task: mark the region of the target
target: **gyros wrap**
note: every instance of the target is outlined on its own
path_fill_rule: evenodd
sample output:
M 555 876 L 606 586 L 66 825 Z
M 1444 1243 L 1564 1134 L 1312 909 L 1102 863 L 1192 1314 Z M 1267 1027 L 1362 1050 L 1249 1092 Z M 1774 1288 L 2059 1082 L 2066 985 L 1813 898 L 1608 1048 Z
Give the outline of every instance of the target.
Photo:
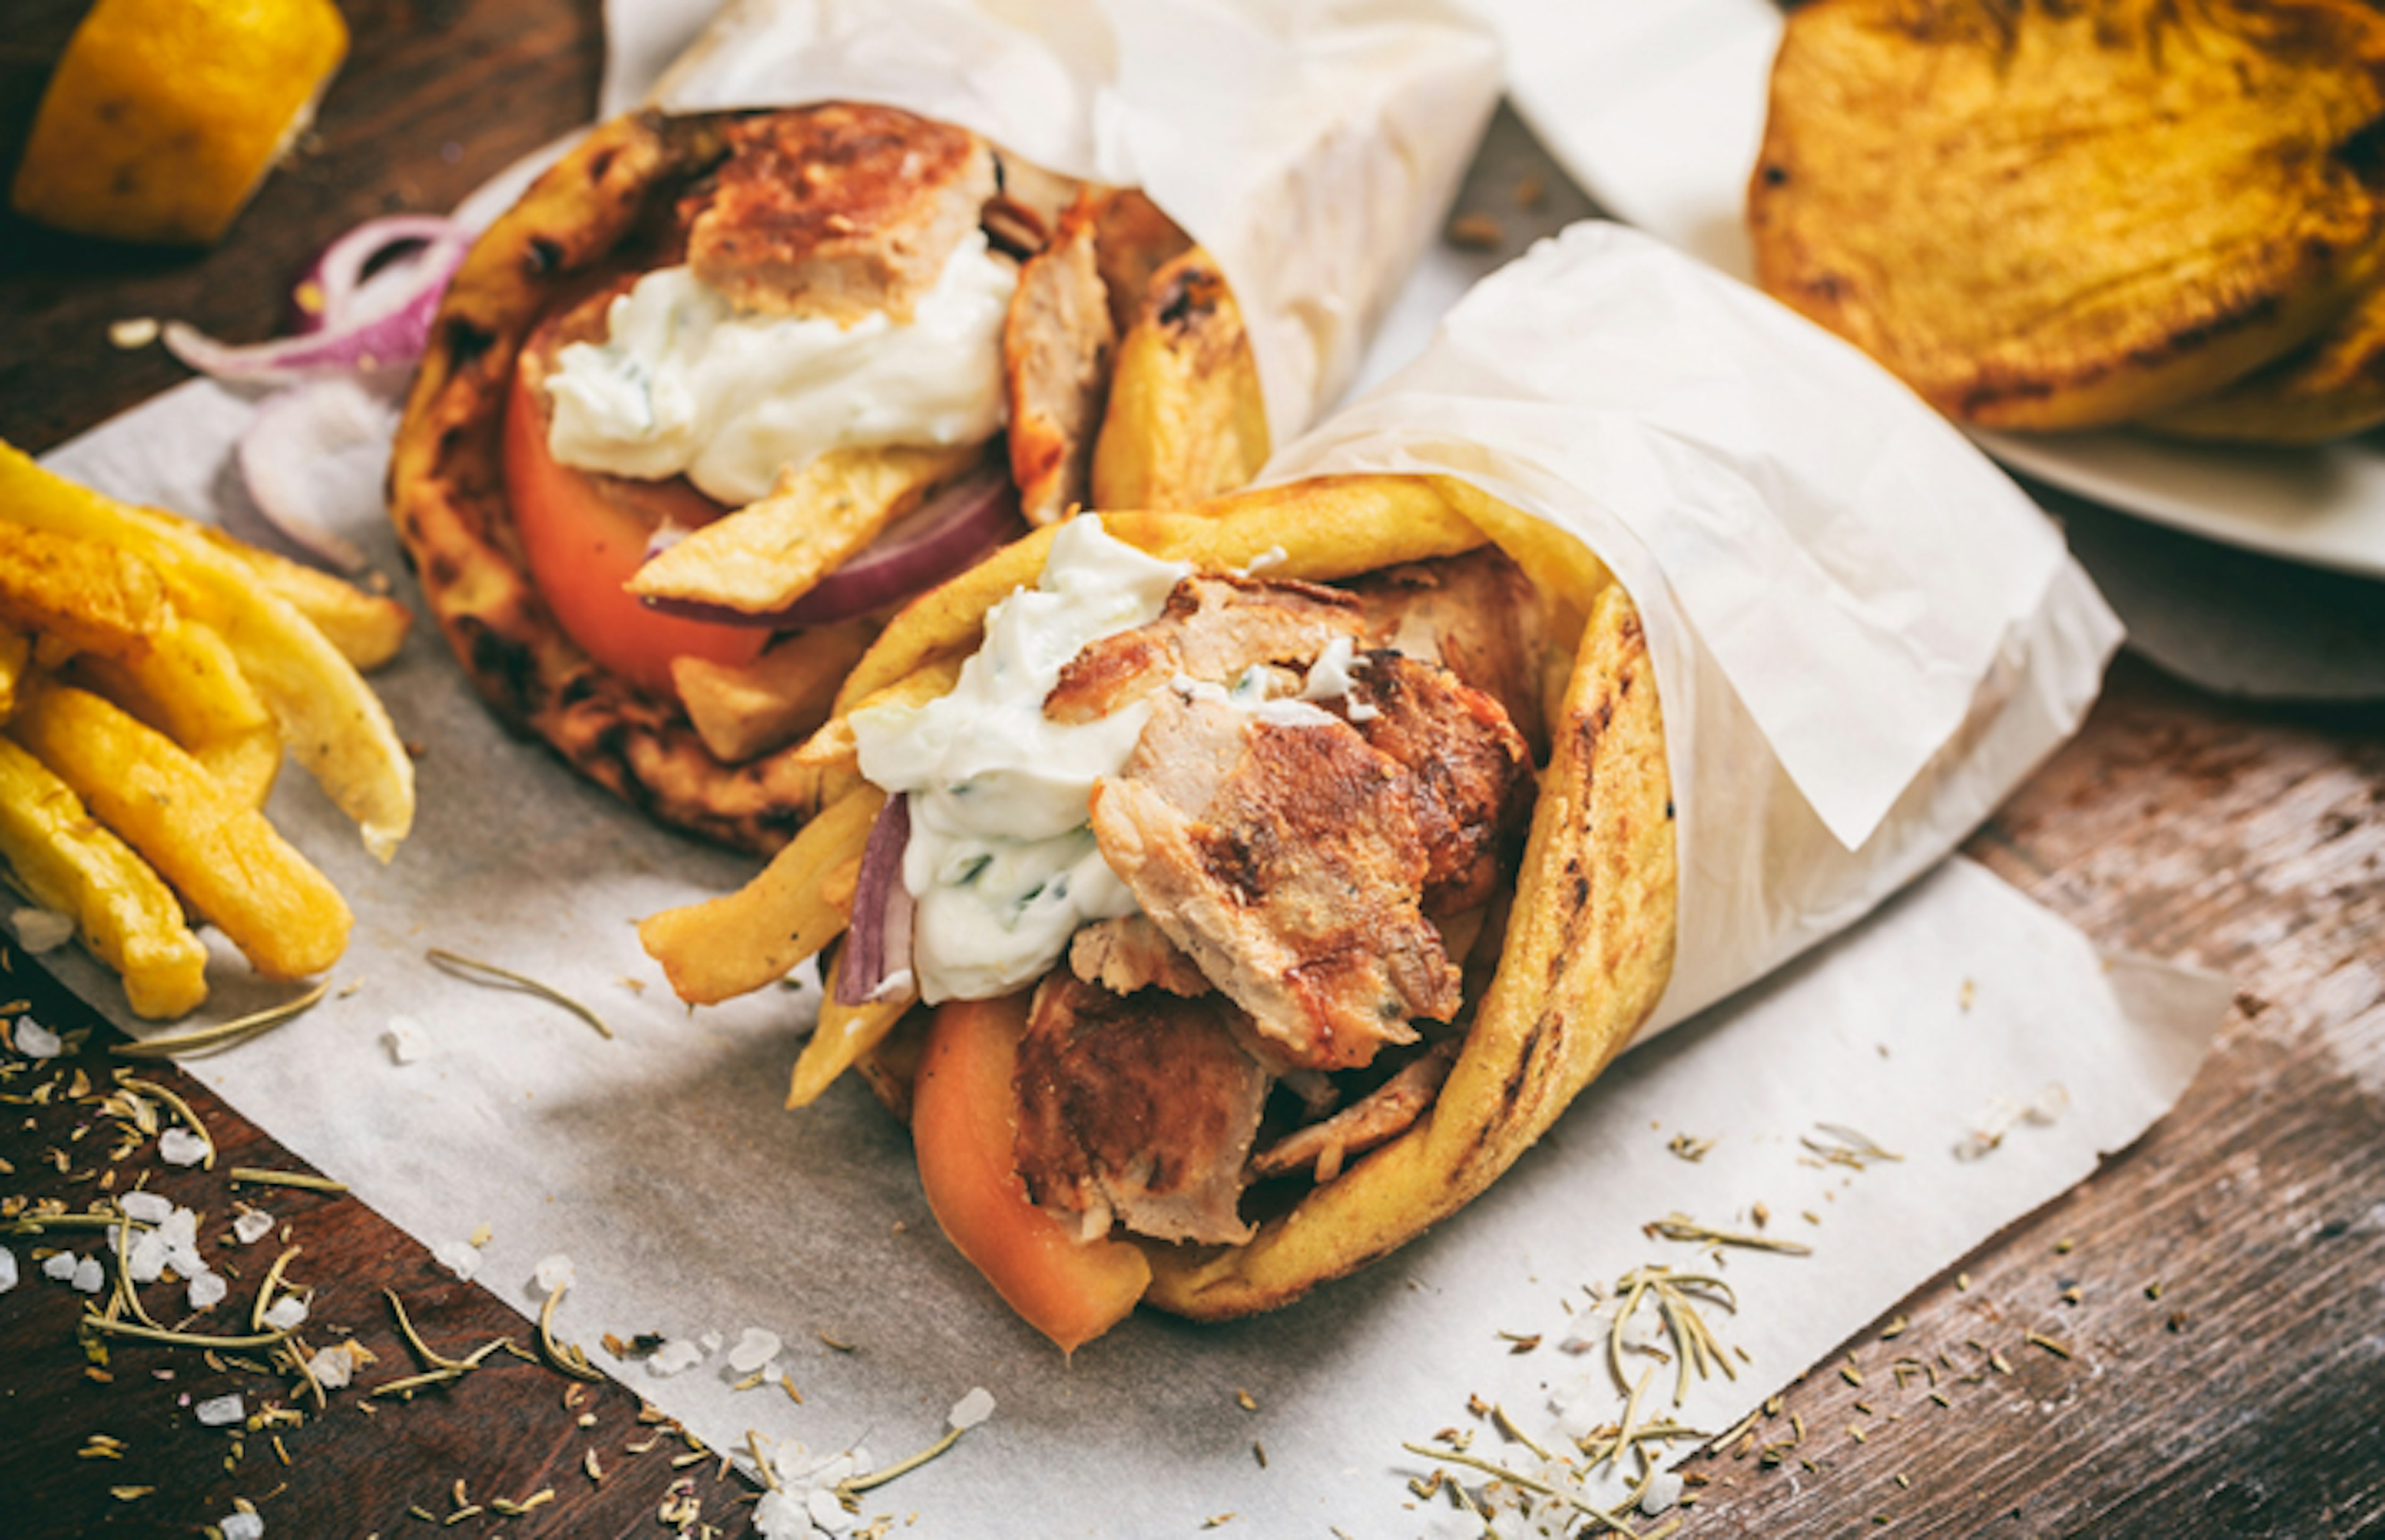
M 1956 435 L 1874 365 L 1770 302 L 1613 227 L 1582 226 L 1485 283 L 1452 314 L 1422 360 L 1272 462 L 1265 487 L 1179 514 L 1106 513 L 1018 544 L 902 614 L 845 683 L 837 717 L 805 751 L 838 801 L 745 891 L 646 921 L 642 936 L 691 1001 L 750 990 L 853 926 L 827 962 L 830 999 L 795 1076 L 799 1102 L 853 1064 L 911 1124 L 929 1198 L 953 1239 L 1024 1315 L 1066 1347 L 1102 1331 L 1139 1299 L 1201 1319 L 1269 1309 L 1385 1253 L 1452 1212 L 1513 1162 L 1634 1035 L 1675 1022 L 1845 925 L 1948 851 L 2084 712 L 2117 631 L 2043 517 Z M 1032 854 L 1080 743 L 1117 725 L 1056 858 Z M 1062 940 L 1015 957 L 953 920 L 969 901 L 993 905 L 1013 936 L 1051 925 Z M 1128 594 L 1107 625 L 1046 631 L 1088 594 Z M 1751 356 L 1812 383 L 1797 396 L 1743 382 Z M 1529 805 L 1519 843 L 1504 836 L 1510 788 Z M 1009 679 L 1027 716 L 980 710 Z
M 818 810 L 819 783 L 793 753 L 893 607 L 1019 531 L 1086 504 L 1177 507 L 1241 485 L 1344 383 L 1398 283 L 1437 226 L 1496 92 L 1491 43 L 1455 6 L 1130 0 L 1042 11 L 955 0 L 880 0 L 868 6 L 793 3 L 731 6 L 671 69 L 648 106 L 596 127 L 484 233 L 456 279 L 433 330 L 392 460 L 392 514 L 456 655 L 497 712 L 661 821 L 759 852 L 777 849 Z

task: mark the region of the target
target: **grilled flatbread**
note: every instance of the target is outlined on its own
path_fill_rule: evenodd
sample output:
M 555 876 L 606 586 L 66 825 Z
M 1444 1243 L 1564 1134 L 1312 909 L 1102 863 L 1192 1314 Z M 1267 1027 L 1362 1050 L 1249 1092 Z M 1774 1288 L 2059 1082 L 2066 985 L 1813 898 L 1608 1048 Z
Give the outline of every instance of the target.
M 1992 428 L 2071 428 L 2121 422 L 2173 409 L 2280 357 L 2335 322 L 2366 289 L 2385 255 L 2385 16 L 2354 0 L 1825 0 L 1792 10 L 1772 77 L 1769 123 L 1749 192 L 1749 220 L 1762 287 L 1873 354 L 1952 417 Z

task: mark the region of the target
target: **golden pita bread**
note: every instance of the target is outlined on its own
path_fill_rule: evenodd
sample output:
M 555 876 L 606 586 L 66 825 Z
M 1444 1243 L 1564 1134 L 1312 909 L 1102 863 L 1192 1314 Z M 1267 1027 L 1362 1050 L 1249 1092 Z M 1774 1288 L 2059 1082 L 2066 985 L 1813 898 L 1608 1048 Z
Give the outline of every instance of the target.
M 2385 425 L 2385 286 L 2372 289 L 2348 315 L 2303 348 L 2211 395 L 2146 420 L 2143 426 L 2159 432 L 2203 440 L 2290 445 L 2316 443 Z
M 2385 250 L 2385 16 L 2352 0 L 1825 0 L 1792 10 L 1772 75 L 1769 122 L 1749 193 L 1748 218 L 1762 287 L 1879 358 L 1945 414 L 1982 427 L 2061 429 L 2115 423 L 2176 408 L 2282 355 L 2332 324 L 2377 277 Z

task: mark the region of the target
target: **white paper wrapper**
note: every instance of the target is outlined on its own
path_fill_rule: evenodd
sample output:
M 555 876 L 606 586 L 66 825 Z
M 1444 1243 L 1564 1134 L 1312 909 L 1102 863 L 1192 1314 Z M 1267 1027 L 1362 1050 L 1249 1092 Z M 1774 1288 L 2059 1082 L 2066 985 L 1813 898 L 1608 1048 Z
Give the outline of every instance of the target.
M 1028 6 L 990 0 L 737 0 L 665 74 L 649 99 L 670 111 L 785 106 L 835 98 L 873 101 L 963 125 L 1053 172 L 1142 189 L 1218 260 L 1244 316 L 1276 442 L 1285 442 L 1346 386 L 1379 321 L 1442 217 L 1498 94 L 1496 49 L 1484 24 L 1450 0 L 1060 0 Z M 668 37 L 674 18 L 702 7 L 670 0 L 613 0 L 610 14 L 643 37 Z
M 1364 470 L 1452 473 L 1575 534 L 1613 568 L 1641 610 L 1656 670 L 1677 804 L 1681 880 L 1676 974 L 1650 1029 L 1674 1024 L 1852 922 L 1951 851 L 2082 718 L 2121 631 L 2045 516 L 2005 477 L 1892 378 L 1849 346 L 1766 298 L 1622 226 L 1584 222 L 1481 283 L 1450 313 L 1419 359 L 1270 462 L 1265 480 Z

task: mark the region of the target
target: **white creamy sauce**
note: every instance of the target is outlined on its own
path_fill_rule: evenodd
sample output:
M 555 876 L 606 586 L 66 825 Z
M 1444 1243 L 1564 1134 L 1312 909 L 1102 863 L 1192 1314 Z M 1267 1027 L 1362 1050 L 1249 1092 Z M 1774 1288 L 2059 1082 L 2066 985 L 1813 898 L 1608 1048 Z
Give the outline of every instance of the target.
M 767 497 L 780 476 L 835 448 L 976 443 L 1003 426 L 1001 332 L 1018 274 L 990 252 L 980 230 L 967 235 L 907 324 L 876 311 L 843 328 L 832 319 L 743 313 L 683 266 L 649 271 L 608 307 L 606 342 L 566 346 L 546 382 L 554 408 L 548 446 L 557 461 L 580 468 L 651 480 L 684 473 L 705 494 L 734 506 Z
M 1355 644 L 1348 637 L 1334 637 L 1310 668 L 1299 699 L 1307 702 L 1349 697 L 1356 687 L 1353 671 L 1366 661 L 1355 656 Z M 1377 708 L 1353 699 L 1346 709 L 1349 721 L 1361 724 L 1380 714 Z
M 888 791 L 908 793 L 912 829 L 902 875 L 917 902 L 911 962 L 924 1000 L 993 998 L 1030 985 L 1060 962 L 1075 931 L 1085 924 L 1135 913 L 1135 900 L 1100 856 L 1087 818 L 1093 782 L 1119 771 L 1146 725 L 1150 707 L 1140 702 L 1091 723 L 1066 725 L 1048 720 L 1042 707 L 1065 665 L 1088 643 L 1154 621 L 1190 565 L 1158 560 L 1105 534 L 1096 515 L 1082 515 L 1060 528 L 1035 589 L 1020 589 L 987 615 L 985 640 L 948 695 L 918 706 L 888 706 L 854 714 L 862 774 Z

